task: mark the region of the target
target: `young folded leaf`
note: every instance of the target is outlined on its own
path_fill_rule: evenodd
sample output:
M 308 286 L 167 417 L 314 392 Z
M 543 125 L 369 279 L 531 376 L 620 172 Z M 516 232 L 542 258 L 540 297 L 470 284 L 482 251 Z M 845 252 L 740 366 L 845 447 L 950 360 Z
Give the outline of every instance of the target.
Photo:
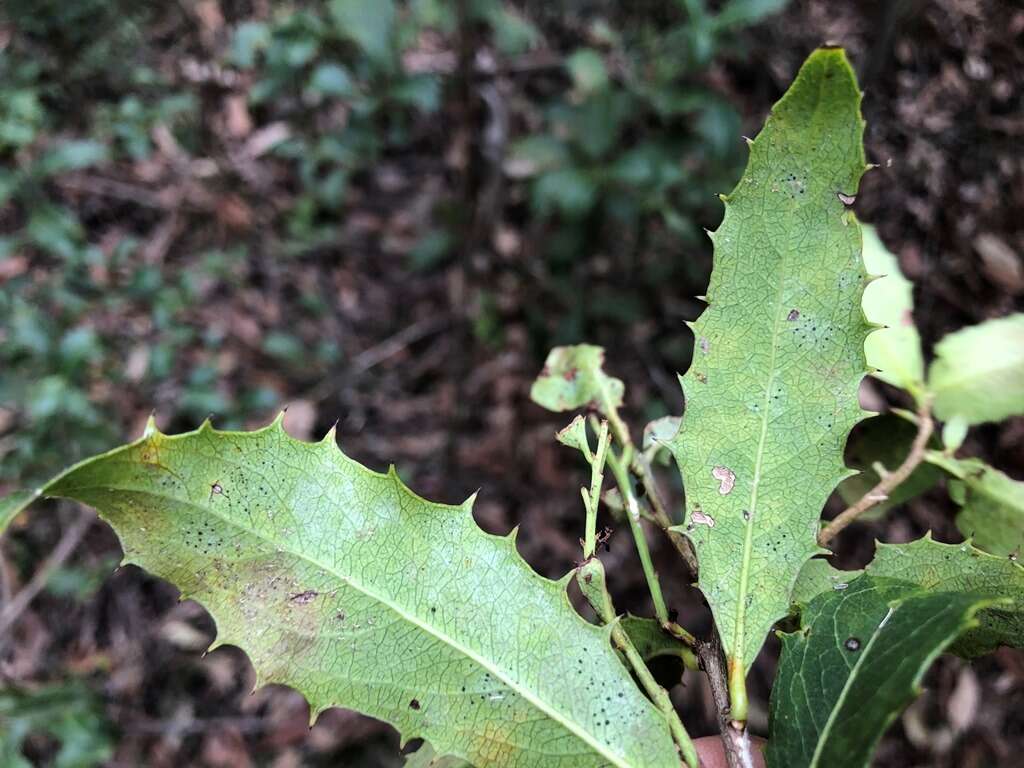
M 849 429 L 863 416 L 856 393 L 866 370 L 863 342 L 869 330 L 860 305 L 867 278 L 861 259 L 861 228 L 845 204 L 856 194 L 865 166 L 858 84 L 842 49 L 826 48 L 813 52 L 751 146 L 747 170 L 727 202 L 723 225 L 713 234 L 715 261 L 705 311 L 694 324 L 694 361 L 682 381 L 687 401 L 680 432 L 671 443 L 686 488 L 686 523 L 682 528 L 695 544 L 700 566 L 700 585 L 710 605 L 728 658 L 734 719 L 745 719 L 743 680 L 773 623 L 788 612 L 790 593 L 800 568 L 815 553 L 820 514 L 827 497 L 848 472 L 843 463 L 843 449 Z
M 980 594 L 1009 601 L 1005 606 L 983 610 L 978 617 L 980 626 L 969 631 L 953 645 L 951 651 L 967 658 L 983 655 L 1002 645 L 1024 648 L 1024 568 L 1010 558 L 991 555 L 973 547 L 970 543 L 946 544 L 934 541 L 930 534 L 907 544 L 877 543 L 875 558 L 864 570 L 873 577 L 895 578 L 935 592 Z
M 970 424 L 1001 420 L 1010 416 L 1024 414 L 1024 312 L 962 329 L 946 336 L 935 347 L 936 358 L 928 370 L 928 385 L 934 396 L 934 411 L 940 419 L 947 420 L 958 417 Z
M 551 411 L 573 410 L 587 406 L 602 410 L 608 407 L 617 408 L 623 404 L 624 382 L 603 373 L 604 349 L 595 345 L 581 344 L 573 346 L 556 347 L 549 352 L 544 368 L 532 386 L 530 396 L 533 401 Z
M 205 424 L 195 432 L 168 437 L 151 428 L 141 440 L 75 466 L 43 489 L 47 495 L 73 498 L 94 506 L 119 534 L 128 561 L 170 581 L 209 610 L 218 625 L 218 644 L 236 644 L 250 655 L 260 683 L 283 683 L 305 694 L 314 714 L 332 706 L 346 706 L 390 722 L 407 738 L 424 737 L 441 753 L 487 766 L 679 766 L 665 720 L 639 690 L 609 643 L 609 630 L 588 624 L 571 608 L 563 582 L 548 581 L 531 570 L 516 551 L 514 537 L 489 536 L 474 524 L 469 502 L 455 508 L 424 501 L 403 485 L 394 472 L 375 474 L 341 454 L 332 433 L 316 445 L 288 437 L 278 422 L 251 433 L 220 432 Z
M 842 590 L 829 589 L 811 601 L 802 614 L 800 631 L 783 635 L 779 670 L 770 701 L 770 729 L 766 757 L 769 768 L 860 768 L 869 765 L 874 748 L 887 727 L 919 692 L 920 679 L 938 654 L 973 623 L 974 614 L 992 601 L 976 594 L 931 592 L 898 581 L 861 576 Z

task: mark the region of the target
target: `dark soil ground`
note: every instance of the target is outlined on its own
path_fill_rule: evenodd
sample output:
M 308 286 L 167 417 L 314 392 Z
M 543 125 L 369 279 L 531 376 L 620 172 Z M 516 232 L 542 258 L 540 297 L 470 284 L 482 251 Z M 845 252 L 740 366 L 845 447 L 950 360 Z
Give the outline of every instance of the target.
M 337 420 L 342 449 L 375 469 L 393 462 L 419 494 L 455 502 L 482 488 L 475 513 L 483 528 L 501 533 L 519 524 L 521 553 L 544 575 L 561 576 L 578 556 L 580 466 L 551 437 L 564 421 L 531 404 L 526 394 L 543 358 L 527 319 L 535 313 L 564 311 L 544 288 L 544 265 L 532 257 L 544 230 L 523 226 L 523 200 L 505 196 L 487 210 L 478 250 L 440 270 L 411 273 L 400 255 L 409 249 L 408 234 L 435 196 L 459 191 L 458 154 L 474 141 L 454 111 L 424 133 L 407 155 L 391 157 L 363 182 L 340 240 L 281 265 L 260 229 L 262 201 L 252 192 L 220 198 L 216 222 L 250 227 L 254 258 L 234 288 L 213 287 L 193 319 L 224 330 L 219 364 L 226 382 L 270 380 L 290 405 L 286 426 L 298 437 L 319 437 Z M 811 48 L 825 40 L 845 45 L 863 80 L 868 157 L 880 166 L 866 176 L 855 206 L 862 220 L 874 223 L 916 286 L 917 319 L 928 347 L 949 330 L 1024 308 L 1024 10 L 1017 3 L 976 0 L 837 2 L 805 0 L 745 36 L 743 52 L 716 63 L 707 78 L 742 107 L 745 133 L 752 134 Z M 253 671 L 242 653 L 230 647 L 202 656 L 215 631 L 208 614 L 166 584 L 132 567 L 118 570 L 84 601 L 42 593 L 3 642 L 2 675 L 26 685 L 73 673 L 90 679 L 117 734 L 113 766 L 396 766 L 399 740 L 389 727 L 347 711 L 329 710 L 309 730 L 307 705 L 295 692 L 272 686 L 253 693 Z M 877 753 L 877 766 L 967 766 L 1018 765 L 1024 743 L 1024 654 L 1006 649 L 973 664 L 943 657 L 927 675 L 924 694 L 891 729 Z M 627 415 L 638 433 L 645 420 L 644 402 L 656 398 L 677 414 L 684 404 L 673 375 L 688 364 L 688 345 L 663 342 L 688 335 L 681 321 L 696 316 L 711 254 L 706 250 L 679 255 L 693 262 L 694 284 L 672 284 L 650 297 L 644 321 L 628 326 L 596 323 L 589 340 L 607 347 L 610 371 L 627 382 Z M 938 492 L 917 499 L 884 520 L 851 528 L 839 539 L 837 564 L 848 567 L 865 563 L 875 538 L 904 542 L 932 529 L 939 540 L 958 540 L 948 500 Z M 282 324 L 310 337 L 335 337 L 349 353 L 342 366 L 319 375 L 277 369 L 258 351 L 261 333 Z M 212 220 L 184 222 L 159 209 L 137 226 L 171 264 L 217 234 Z M 7 544 L 36 564 L 51 550 L 77 512 L 52 503 L 20 522 Z M 1024 479 L 1024 419 L 975 429 L 965 449 Z M 707 612 L 663 541 L 652 536 L 668 599 L 689 629 L 707 632 Z M 650 612 L 628 538 L 615 534 L 606 561 L 619 608 Z M 674 692 L 692 734 L 714 733 L 710 695 L 695 675 Z M 482 285 L 495 294 L 502 333 L 498 343 L 484 343 L 468 330 L 467 308 Z M 118 556 L 118 543 L 104 524 L 94 524 L 71 562 L 102 573 Z M 752 728 L 764 734 L 776 646 L 772 640 L 753 673 Z M 120 394 L 128 435 L 136 433 L 153 405 L 130 390 Z M 167 422 L 177 392 L 168 387 L 155 404 L 165 432 L 195 425 Z M 324 318 L 308 319 L 297 296 L 319 293 L 332 309 Z M 103 216 L 139 219 L 137 207 L 105 199 Z M 900 394 L 869 383 L 869 402 L 899 404 Z M 53 746 L 40 741 L 32 753 L 41 765 Z M 623 276 L 597 270 L 591 280 L 612 283 Z M 7 567 L 9 589 L 29 575 Z M 662 477 L 665 488 L 678 493 L 674 468 Z M 75 198 L 81 206 L 100 205 L 87 193 Z M 105 322 L 132 324 L 132 317 L 109 316 Z

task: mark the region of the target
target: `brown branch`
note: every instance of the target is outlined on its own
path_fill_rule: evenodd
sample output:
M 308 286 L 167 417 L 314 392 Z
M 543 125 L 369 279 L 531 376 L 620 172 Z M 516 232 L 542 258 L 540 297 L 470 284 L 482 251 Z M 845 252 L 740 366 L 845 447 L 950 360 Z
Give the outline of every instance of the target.
M 700 643 L 698 649 L 698 659 L 709 680 L 717 716 L 727 764 L 729 768 L 748 768 L 752 765 L 751 744 L 745 724 L 735 725 L 731 716 L 727 666 L 721 643 L 716 630 L 712 630 L 711 638 Z
M 904 482 L 923 460 L 930 439 L 934 429 L 934 423 L 931 413 L 931 403 L 926 399 L 920 406 L 918 412 L 918 430 L 908 454 L 903 462 L 896 470 L 881 477 L 880 482 L 858 501 L 839 514 L 822 529 L 818 537 L 818 543 L 822 546 L 827 546 L 831 540 L 866 511 L 887 498 L 894 489 Z

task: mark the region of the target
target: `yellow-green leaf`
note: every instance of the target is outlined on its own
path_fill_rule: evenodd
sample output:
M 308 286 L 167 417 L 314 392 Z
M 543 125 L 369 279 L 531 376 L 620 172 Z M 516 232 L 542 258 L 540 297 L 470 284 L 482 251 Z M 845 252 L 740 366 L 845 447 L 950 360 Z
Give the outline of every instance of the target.
M 394 724 L 405 738 L 424 737 L 440 753 L 486 766 L 654 766 L 675 768 L 679 761 L 663 717 L 639 690 L 609 642 L 609 630 L 586 623 L 570 606 L 564 580 L 553 582 L 536 575 L 516 552 L 514 537 L 489 536 L 474 524 L 470 502 L 455 507 L 426 502 L 402 484 L 394 472 L 374 473 L 341 454 L 332 434 L 316 445 L 288 437 L 278 422 L 251 433 L 220 432 L 207 425 L 187 434 L 167 437 L 151 427 L 141 440 L 74 466 L 43 489 L 47 495 L 74 498 L 95 507 L 119 535 L 128 561 L 170 581 L 209 610 L 218 625 L 218 644 L 236 644 L 250 655 L 260 683 L 292 685 L 308 698 L 313 714 L 333 705 L 352 708 Z

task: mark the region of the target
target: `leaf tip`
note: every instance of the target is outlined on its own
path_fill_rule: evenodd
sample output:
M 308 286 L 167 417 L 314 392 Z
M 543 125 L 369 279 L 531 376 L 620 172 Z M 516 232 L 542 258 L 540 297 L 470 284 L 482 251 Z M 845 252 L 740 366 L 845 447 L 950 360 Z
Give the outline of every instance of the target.
M 149 438 L 161 434 L 156 422 L 155 415 L 155 411 L 151 411 L 148 417 L 142 433 L 142 438 Z

